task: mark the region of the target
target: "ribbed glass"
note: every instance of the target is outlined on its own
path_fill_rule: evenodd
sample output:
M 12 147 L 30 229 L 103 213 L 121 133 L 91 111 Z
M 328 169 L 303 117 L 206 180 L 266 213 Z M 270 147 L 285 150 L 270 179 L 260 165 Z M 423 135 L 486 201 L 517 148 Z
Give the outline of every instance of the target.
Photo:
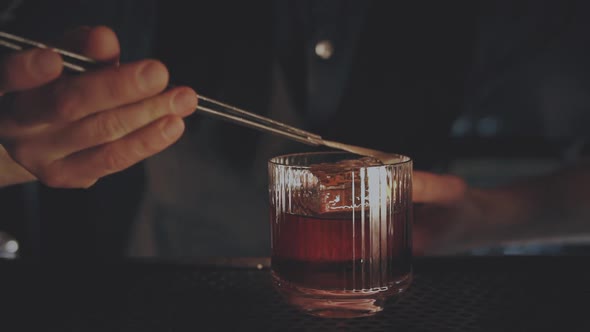
M 411 283 L 412 162 L 410 158 L 401 155 L 396 162 L 384 165 L 374 160 L 343 152 L 319 152 L 279 156 L 271 159 L 268 164 L 272 255 L 271 271 L 277 288 L 291 303 L 306 311 L 319 316 L 346 317 L 369 315 L 382 310 L 382 302 L 386 297 L 403 291 Z

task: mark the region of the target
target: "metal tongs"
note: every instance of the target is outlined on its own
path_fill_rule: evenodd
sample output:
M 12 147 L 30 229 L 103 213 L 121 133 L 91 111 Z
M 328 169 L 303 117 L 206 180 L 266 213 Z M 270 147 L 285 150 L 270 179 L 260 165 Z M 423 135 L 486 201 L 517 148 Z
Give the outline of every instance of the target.
M 279 136 L 312 146 L 324 146 L 353 153 L 359 155 L 373 157 L 384 163 L 393 163 L 398 162 L 403 158 L 399 155 L 332 141 L 325 140 L 319 135 L 258 115 L 199 94 L 199 101 L 197 110 L 205 114 L 240 125 L 248 127 Z M 78 73 L 82 73 L 89 70 L 101 68 L 106 65 L 91 58 L 48 45 L 44 43 L 5 32 L 0 30 L 0 46 L 16 51 L 32 48 L 42 48 L 54 51 L 62 56 L 64 69 Z

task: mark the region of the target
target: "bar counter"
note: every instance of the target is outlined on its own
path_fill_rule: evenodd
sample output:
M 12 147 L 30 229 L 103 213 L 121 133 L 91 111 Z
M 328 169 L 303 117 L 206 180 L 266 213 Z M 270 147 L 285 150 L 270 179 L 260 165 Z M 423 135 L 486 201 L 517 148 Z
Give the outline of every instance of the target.
M 0 260 L 0 331 L 100 331 L 366 331 L 590 331 L 590 260 L 584 256 L 462 256 L 458 257 L 421 257 L 414 260 L 414 281 L 406 292 L 388 302 L 385 310 L 372 317 L 352 319 L 329 319 L 314 317 L 297 311 L 284 303 L 272 287 L 268 258 L 217 258 L 176 261 L 133 259 L 115 262 L 73 262 L 35 263 L 17 260 Z

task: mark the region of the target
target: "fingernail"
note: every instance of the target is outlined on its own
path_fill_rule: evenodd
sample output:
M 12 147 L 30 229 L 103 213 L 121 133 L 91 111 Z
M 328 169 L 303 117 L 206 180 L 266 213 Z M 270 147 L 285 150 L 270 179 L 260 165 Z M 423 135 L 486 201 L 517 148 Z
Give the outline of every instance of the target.
M 173 101 L 174 113 L 182 116 L 187 115 L 191 113 L 196 109 L 198 101 L 197 95 L 190 90 L 186 89 L 177 93 L 174 97 Z
M 33 66 L 36 74 L 40 73 L 42 75 L 47 76 L 54 75 L 58 74 L 61 69 L 61 57 L 56 53 L 52 51 L 46 50 L 38 50 L 33 56 Z
M 176 139 L 184 129 L 184 123 L 182 120 L 176 119 L 169 119 L 165 124 L 163 131 L 165 138 L 170 141 Z
M 154 61 L 150 61 L 142 67 L 140 71 L 140 75 L 141 85 L 147 90 L 165 87 L 168 79 L 168 73 L 166 69 L 163 65 L 158 62 Z

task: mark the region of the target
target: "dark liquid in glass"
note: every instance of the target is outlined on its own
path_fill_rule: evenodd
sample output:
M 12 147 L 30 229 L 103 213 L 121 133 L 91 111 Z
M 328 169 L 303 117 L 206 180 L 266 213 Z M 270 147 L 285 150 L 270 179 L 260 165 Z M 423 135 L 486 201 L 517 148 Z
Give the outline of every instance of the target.
M 385 290 L 407 276 L 411 271 L 410 215 L 404 211 L 399 211 L 387 219 L 372 220 L 366 212 L 364 218 L 360 212 L 352 213 L 326 213 L 315 216 L 305 216 L 285 213 L 272 218 L 277 224 L 273 225 L 272 240 L 273 249 L 272 258 L 272 271 L 282 281 L 298 287 L 327 290 Z

